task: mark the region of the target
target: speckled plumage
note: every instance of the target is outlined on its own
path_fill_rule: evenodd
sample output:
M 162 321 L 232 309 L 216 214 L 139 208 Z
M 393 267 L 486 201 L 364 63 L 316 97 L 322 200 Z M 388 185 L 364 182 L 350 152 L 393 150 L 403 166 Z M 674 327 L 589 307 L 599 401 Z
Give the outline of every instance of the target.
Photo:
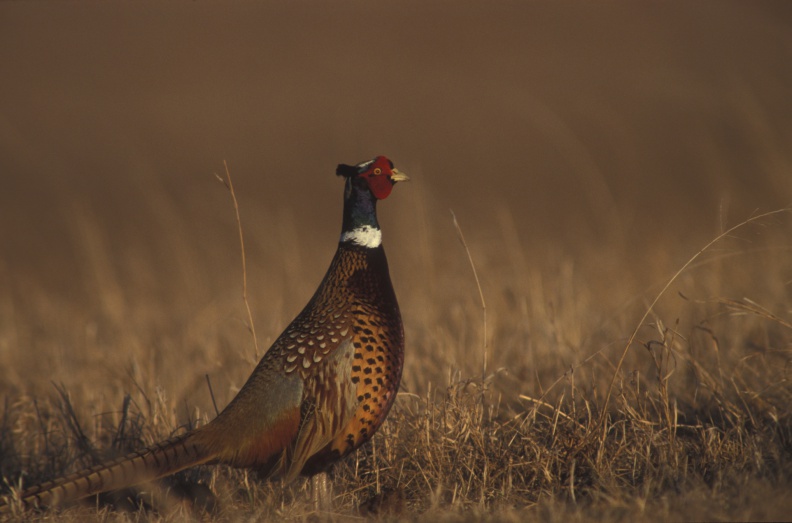
M 317 474 L 370 439 L 383 422 L 396 396 L 402 372 L 404 352 L 403 327 L 382 244 L 367 241 L 360 245 L 355 230 L 379 230 L 375 212 L 376 200 L 386 198 L 395 182 L 407 179 L 384 156 L 353 166 L 339 166 L 337 173 L 346 177 L 345 203 L 341 242 L 325 276 L 311 300 L 272 345 L 235 398 L 210 424 L 122 458 L 24 490 L 16 499 L 24 506 L 51 505 L 149 481 L 198 464 L 219 463 L 254 469 L 262 474 L 291 480 L 297 476 Z M 10 497 L 0 498 L 0 513 L 9 511 Z

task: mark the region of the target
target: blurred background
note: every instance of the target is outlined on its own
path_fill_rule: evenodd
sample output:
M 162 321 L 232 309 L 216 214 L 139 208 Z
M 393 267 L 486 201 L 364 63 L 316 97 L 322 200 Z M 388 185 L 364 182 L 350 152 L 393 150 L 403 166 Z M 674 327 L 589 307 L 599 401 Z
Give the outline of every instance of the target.
M 467 375 L 481 370 L 482 318 L 475 282 L 448 209 L 454 210 L 480 274 L 487 303 L 491 366 L 506 365 L 532 389 L 543 350 L 570 349 L 546 380 L 628 334 L 655 289 L 712 237 L 751 215 L 792 203 L 792 8 L 786 2 L 426 2 L 198 2 L 1 2 L 0 16 L 0 396 L 52 394 L 52 382 L 63 383 L 82 401 L 104 396 L 114 403 L 137 383 L 146 391 L 161 385 L 173 398 L 210 407 L 203 374 L 211 374 L 219 404 L 227 402 L 260 354 L 310 297 L 334 252 L 340 227 L 342 182 L 334 176 L 335 165 L 386 155 L 413 178 L 379 206 L 394 283 L 405 315 L 409 350 L 404 390 L 417 392 L 456 369 Z M 226 160 L 232 175 L 246 236 L 250 300 L 261 348 L 255 351 L 245 325 L 237 228 L 229 194 L 216 178 Z M 792 272 L 786 280 L 735 279 L 751 289 L 766 286 L 788 298 Z M 782 234 L 766 256 L 776 260 L 790 252 Z M 595 334 L 618 316 L 614 329 L 598 340 Z M 739 241 L 760 246 L 756 229 Z M 771 228 L 790 224 L 782 215 L 765 224 Z

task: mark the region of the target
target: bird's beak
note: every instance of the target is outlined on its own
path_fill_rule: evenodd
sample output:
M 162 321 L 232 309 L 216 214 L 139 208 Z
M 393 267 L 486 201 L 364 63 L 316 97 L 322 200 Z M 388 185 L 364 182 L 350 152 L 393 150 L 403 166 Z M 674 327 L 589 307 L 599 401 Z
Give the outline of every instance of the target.
M 397 169 L 393 169 L 390 178 L 394 183 L 396 182 L 400 182 L 409 181 L 410 179 L 407 175 L 398 171 Z

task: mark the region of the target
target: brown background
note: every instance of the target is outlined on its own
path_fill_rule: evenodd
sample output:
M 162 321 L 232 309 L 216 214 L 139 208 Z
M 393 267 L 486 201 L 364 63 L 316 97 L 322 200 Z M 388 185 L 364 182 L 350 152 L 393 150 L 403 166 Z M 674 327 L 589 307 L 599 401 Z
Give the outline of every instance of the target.
M 510 2 L 284 3 L 194 1 L 169 3 L 3 2 L 0 6 L 0 347 L 6 361 L 1 388 L 27 392 L 59 380 L 79 389 L 95 367 L 102 388 L 128 359 L 109 356 L 125 352 L 147 362 L 154 379 L 164 379 L 160 358 L 183 358 L 173 367 L 195 377 L 194 390 L 203 387 L 202 372 L 217 372 L 221 361 L 186 348 L 209 344 L 247 354 L 244 331 L 232 342 L 207 342 L 203 329 L 243 331 L 237 230 L 228 194 L 214 178 L 229 163 L 240 202 L 247 239 L 251 300 L 264 348 L 309 297 L 334 250 L 340 223 L 341 183 L 333 174 L 336 162 L 354 163 L 384 153 L 413 178 L 380 207 L 396 287 L 404 309 L 413 357 L 429 349 L 419 343 L 444 317 L 462 346 L 479 336 L 464 333 L 465 322 L 478 321 L 477 294 L 447 209 L 455 210 L 490 297 L 490 332 L 498 332 L 498 319 L 521 302 L 509 293 L 513 279 L 528 266 L 551 279 L 564 262 L 591 279 L 605 317 L 673 271 L 717 232 L 757 211 L 766 211 L 792 203 L 792 14 L 784 2 L 607 2 Z M 237 362 L 229 382 L 238 384 L 251 367 Z M 426 379 L 413 376 L 405 384 L 419 389 Z

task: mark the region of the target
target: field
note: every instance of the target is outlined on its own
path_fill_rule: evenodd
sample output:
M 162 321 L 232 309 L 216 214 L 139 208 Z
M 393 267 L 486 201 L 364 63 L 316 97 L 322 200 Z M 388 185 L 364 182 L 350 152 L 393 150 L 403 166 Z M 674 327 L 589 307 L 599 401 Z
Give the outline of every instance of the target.
M 131 491 L 51 512 L 27 513 L 27 520 L 253 520 L 380 519 L 546 521 L 652 520 L 789 520 L 792 516 L 792 108 L 792 12 L 782 3 L 553 4 L 405 2 L 398 6 L 357 4 L 291 6 L 241 2 L 228 9 L 209 2 L 135 4 L 8 2 L 0 4 L 0 62 L 7 78 L 0 88 L 0 495 L 130 451 L 209 420 L 232 398 L 265 350 L 311 296 L 333 255 L 340 230 L 342 182 L 333 175 L 335 166 L 385 154 L 412 177 L 379 206 L 383 236 L 407 334 L 406 366 L 396 407 L 371 443 L 333 469 L 333 510 L 319 513 L 311 502 L 309 480 L 284 485 L 225 467 L 197 467 L 137 494 Z M 216 178 L 226 161 L 233 180 L 245 242 L 247 292 L 256 341 L 246 312 L 237 222 L 230 194 Z

